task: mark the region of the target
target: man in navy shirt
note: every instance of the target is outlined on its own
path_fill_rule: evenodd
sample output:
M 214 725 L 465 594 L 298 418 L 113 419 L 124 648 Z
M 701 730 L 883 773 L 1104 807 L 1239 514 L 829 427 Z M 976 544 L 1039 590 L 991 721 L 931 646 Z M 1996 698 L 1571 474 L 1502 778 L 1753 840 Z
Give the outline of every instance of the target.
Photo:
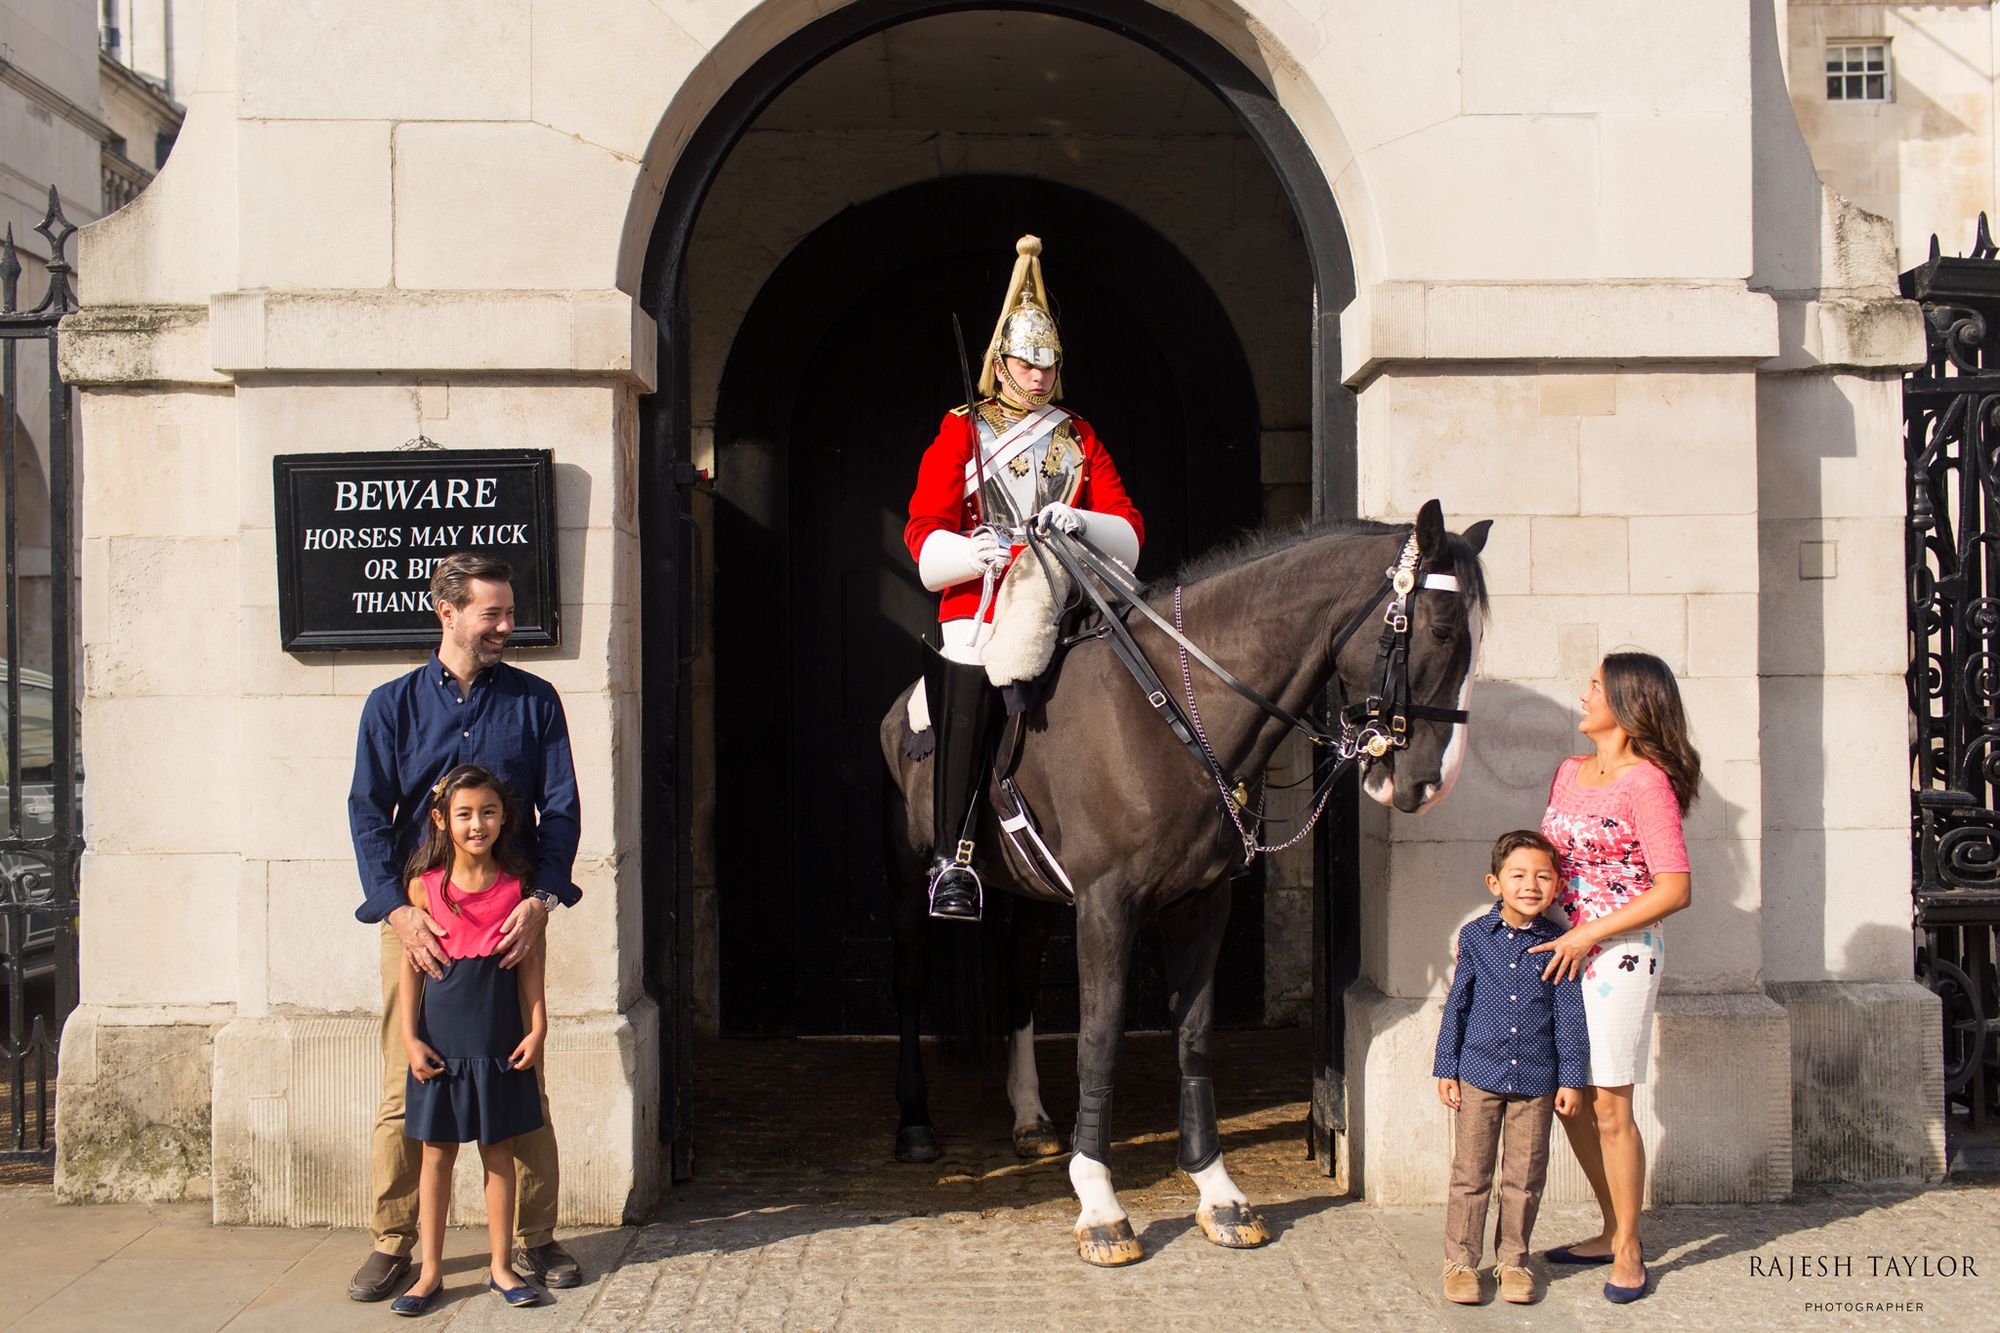
M 1557 852 L 1539 832 L 1513 831 L 1496 841 L 1485 883 L 1497 901 L 1493 910 L 1461 928 L 1456 964 L 1437 1045 L 1434 1069 L 1439 1099 L 1455 1113 L 1453 1158 L 1446 1221 L 1445 1296 L 1456 1303 L 1475 1304 L 1482 1300 L 1478 1272 L 1496 1156 L 1505 1139 L 1495 1251 L 1501 1298 L 1527 1304 L 1537 1297 L 1533 1273 L 1526 1267 L 1530 1237 L 1545 1181 L 1552 1114 L 1574 1115 L 1589 1074 L 1589 1044 L 1581 992 L 1575 980 L 1559 983 L 1542 980 L 1540 959 L 1527 953 L 1532 946 L 1559 937 L 1564 930 L 1539 914 L 1555 900 L 1560 883 Z
M 398 983 L 403 960 L 436 978 L 447 963 L 435 921 L 407 901 L 402 869 L 424 826 L 432 785 L 457 764 L 477 763 L 494 772 L 535 819 L 520 831 L 533 870 L 525 886 L 529 893 L 507 919 L 500 966 L 513 968 L 542 936 L 551 909 L 580 900 L 571 876 L 580 834 L 578 795 L 564 710 L 553 686 L 500 660 L 515 624 L 511 566 L 494 557 L 459 552 L 438 563 L 431 590 L 441 624 L 440 647 L 423 666 L 372 691 L 362 712 L 348 813 L 364 895 L 355 916 L 364 923 L 382 923 L 384 1087 L 372 1140 L 373 1252 L 348 1285 L 349 1297 L 367 1302 L 386 1298 L 407 1271 L 417 1232 L 420 1144 L 403 1136 L 406 1059 L 401 1040 Z M 543 1128 L 515 1139 L 517 1190 L 515 1266 L 556 1287 L 577 1286 L 582 1279 L 576 1262 L 554 1239 L 559 1177 L 556 1144 L 544 1088 Z

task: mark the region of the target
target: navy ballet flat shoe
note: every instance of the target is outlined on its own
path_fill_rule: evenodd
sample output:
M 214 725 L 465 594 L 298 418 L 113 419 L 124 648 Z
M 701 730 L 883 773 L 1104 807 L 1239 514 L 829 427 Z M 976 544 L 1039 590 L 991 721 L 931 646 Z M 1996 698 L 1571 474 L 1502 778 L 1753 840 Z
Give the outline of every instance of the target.
M 407 1317 L 417 1317 L 427 1314 L 443 1290 L 441 1286 L 426 1294 L 407 1293 L 395 1299 L 390 1306 L 390 1311 L 394 1314 Z
M 1608 1264 L 1613 1261 L 1613 1256 L 1608 1253 L 1601 1255 L 1577 1255 L 1570 1246 L 1551 1248 L 1545 1252 L 1544 1257 L 1548 1262 L 1564 1265 L 1599 1265 Z
M 1606 1281 L 1603 1290 L 1604 1298 L 1613 1303 L 1624 1304 L 1636 1301 L 1647 1295 L 1649 1283 L 1649 1274 L 1642 1263 L 1642 1276 L 1639 1284 L 1631 1287 L 1618 1286 Z
M 498 1294 L 509 1307 L 524 1307 L 538 1304 L 542 1298 L 534 1287 L 525 1284 L 517 1287 L 503 1288 L 489 1276 L 488 1288 Z

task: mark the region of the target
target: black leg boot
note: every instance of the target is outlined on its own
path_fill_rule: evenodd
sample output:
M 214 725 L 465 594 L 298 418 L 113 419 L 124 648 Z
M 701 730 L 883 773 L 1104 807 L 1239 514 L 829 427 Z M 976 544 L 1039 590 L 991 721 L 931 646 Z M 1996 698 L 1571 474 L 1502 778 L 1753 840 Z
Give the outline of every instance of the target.
M 931 917 L 978 922 L 982 913 L 983 886 L 972 863 L 981 795 L 989 770 L 991 725 L 999 700 L 983 669 L 938 658 L 925 682 L 937 744 L 933 756 L 933 859 L 929 891 Z

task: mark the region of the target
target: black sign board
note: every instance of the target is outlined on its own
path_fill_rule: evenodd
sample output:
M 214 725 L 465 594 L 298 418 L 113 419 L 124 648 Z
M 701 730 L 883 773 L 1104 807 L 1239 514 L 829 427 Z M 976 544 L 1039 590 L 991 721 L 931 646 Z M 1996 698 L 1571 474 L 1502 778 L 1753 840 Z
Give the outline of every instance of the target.
M 273 459 L 281 640 L 285 652 L 436 647 L 440 627 L 428 593 L 433 567 L 444 557 L 463 550 L 495 555 L 511 563 L 517 615 L 513 646 L 549 646 L 559 642 L 557 543 L 552 450 L 391 451 L 277 456 Z

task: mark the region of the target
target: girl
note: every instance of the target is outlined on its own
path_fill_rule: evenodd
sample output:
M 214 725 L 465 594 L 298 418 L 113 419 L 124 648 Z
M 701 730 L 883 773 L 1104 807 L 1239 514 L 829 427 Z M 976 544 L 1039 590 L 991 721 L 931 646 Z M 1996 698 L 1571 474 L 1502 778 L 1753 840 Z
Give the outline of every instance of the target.
M 515 1205 L 514 1137 L 542 1125 L 536 1066 L 547 1032 L 543 952 L 539 943 L 512 971 L 499 968 L 499 941 L 506 919 L 523 897 L 521 876 L 529 869 L 510 836 L 517 825 L 513 802 L 485 768 L 465 764 L 451 770 L 433 790 L 430 833 L 406 864 L 409 902 L 441 925 L 443 950 L 453 960 L 442 980 L 428 980 L 406 961 L 401 975 L 403 1040 L 410 1059 L 404 1133 L 424 1142 L 419 1189 L 421 1270 L 417 1281 L 390 1308 L 399 1315 L 426 1314 L 441 1288 L 443 1235 L 458 1144 L 477 1140 L 483 1165 L 491 1252 L 488 1286 L 512 1306 L 536 1304 L 540 1295 L 511 1268 L 510 1251 Z
M 1617 652 L 1606 657 L 1585 688 L 1579 729 L 1593 743 L 1594 753 L 1566 758 L 1553 780 L 1541 829 L 1563 856 L 1561 904 L 1572 926 L 1562 937 L 1531 949 L 1552 954 L 1543 976 L 1561 981 L 1581 973 L 1592 1070 L 1580 1112 L 1562 1123 L 1602 1210 L 1604 1230 L 1592 1239 L 1546 1252 L 1551 1262 L 1612 1265 L 1604 1296 L 1618 1304 L 1638 1300 L 1648 1289 L 1638 1227 L 1645 1176 L 1644 1147 L 1632 1113 L 1633 1086 L 1643 1075 L 1664 957 L 1661 920 L 1689 905 L 1692 884 L 1680 820 L 1696 799 L 1701 760 L 1691 743 L 1678 687 L 1667 665 L 1649 653 Z

